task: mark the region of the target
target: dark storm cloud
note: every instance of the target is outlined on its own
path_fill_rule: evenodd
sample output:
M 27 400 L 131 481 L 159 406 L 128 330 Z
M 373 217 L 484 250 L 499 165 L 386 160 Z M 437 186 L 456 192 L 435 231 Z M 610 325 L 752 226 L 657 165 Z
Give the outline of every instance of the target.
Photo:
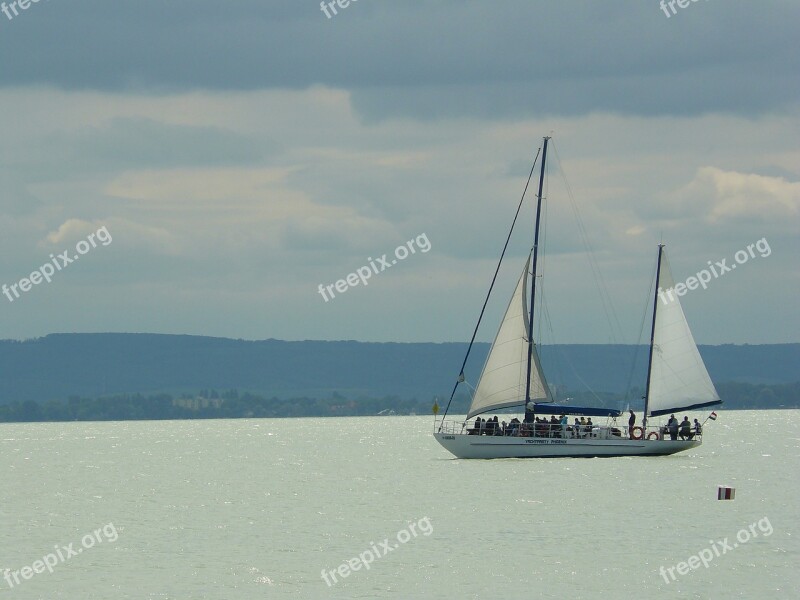
M 131 90 L 246 90 L 272 88 L 302 88 L 319 84 L 353 90 L 355 107 L 368 116 L 506 116 L 585 113 L 601 109 L 633 114 L 694 114 L 717 111 L 753 114 L 781 108 L 798 100 L 796 29 L 800 16 L 799 4 L 778 0 L 755 3 L 730 1 L 696 2 L 667 19 L 656 0 L 628 0 L 616 3 L 514 0 L 490 2 L 444 0 L 437 2 L 360 0 L 328 20 L 315 0 L 164 1 L 53 0 L 34 4 L 10 21 L 0 13 L 0 52 L 4 56 L 0 86 L 51 85 L 66 89 Z

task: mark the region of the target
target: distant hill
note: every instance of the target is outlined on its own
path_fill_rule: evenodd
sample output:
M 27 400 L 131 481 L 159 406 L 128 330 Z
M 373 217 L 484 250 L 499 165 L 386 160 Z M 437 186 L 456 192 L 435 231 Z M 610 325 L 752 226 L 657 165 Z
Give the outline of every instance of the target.
M 467 347 L 466 343 L 368 343 L 349 341 L 249 341 L 197 336 L 141 334 L 54 334 L 28 341 L 0 340 L 0 404 L 11 402 L 64 400 L 71 396 L 93 397 L 123 393 L 193 392 L 199 389 L 236 389 L 274 397 L 327 397 L 335 392 L 352 396 L 428 398 L 436 394 L 448 397 Z M 647 348 L 621 345 L 561 345 L 542 348 L 542 361 L 550 381 L 567 390 L 593 389 L 598 392 L 621 393 L 627 389 L 635 354 L 638 358 L 632 379 L 634 387 L 643 387 Z M 700 346 L 700 350 L 715 383 L 785 384 L 800 380 L 800 344 Z M 468 363 L 467 378 L 473 384 L 478 378 L 489 344 L 477 344 Z

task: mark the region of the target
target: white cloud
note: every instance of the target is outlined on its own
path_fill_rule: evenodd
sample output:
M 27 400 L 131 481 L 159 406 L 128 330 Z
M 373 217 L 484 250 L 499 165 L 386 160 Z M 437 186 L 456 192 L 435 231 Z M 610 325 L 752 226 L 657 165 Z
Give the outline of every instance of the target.
M 698 192 L 709 192 L 712 205 L 709 219 L 713 222 L 728 219 L 752 219 L 766 221 L 785 219 L 796 219 L 800 214 L 800 182 L 791 182 L 781 177 L 771 177 L 750 173 L 742 173 L 710 167 L 705 167 L 698 170 L 698 174 L 691 186 L 696 186 Z

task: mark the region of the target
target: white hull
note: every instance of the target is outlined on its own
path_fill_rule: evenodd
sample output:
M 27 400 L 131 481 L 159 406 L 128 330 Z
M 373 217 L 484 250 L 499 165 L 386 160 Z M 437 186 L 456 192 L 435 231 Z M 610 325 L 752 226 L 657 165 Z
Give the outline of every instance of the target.
M 649 456 L 668 455 L 701 446 L 701 440 L 631 440 L 623 438 L 607 439 L 570 439 L 498 436 L 484 436 L 461 434 L 433 433 L 436 440 L 446 449 L 458 458 L 471 459 L 517 458 L 588 457 L 637 456 Z

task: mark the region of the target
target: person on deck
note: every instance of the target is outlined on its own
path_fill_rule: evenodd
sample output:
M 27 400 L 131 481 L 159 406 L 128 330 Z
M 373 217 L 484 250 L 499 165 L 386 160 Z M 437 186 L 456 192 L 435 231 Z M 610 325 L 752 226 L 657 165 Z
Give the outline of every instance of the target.
M 592 422 L 591 417 L 589 417 L 586 424 L 586 433 L 587 437 L 592 437 L 592 433 L 594 426 Z
M 682 440 L 691 439 L 691 430 L 692 426 L 688 419 L 686 415 L 680 425 L 680 436 Z
M 568 418 L 567 416 L 562 414 L 559 423 L 560 421 L 561 429 L 561 437 L 565 439 L 569 436 L 567 434 L 568 422 Z
M 695 437 L 700 437 L 702 433 L 702 427 L 698 420 L 694 418 L 694 431 L 690 438 L 691 439 Z
M 630 416 L 628 422 L 629 438 L 633 440 L 633 429 L 635 426 L 636 418 L 635 413 L 631 410 L 633 409 L 629 409 Z
M 677 420 L 672 413 L 668 422 L 667 427 L 670 437 L 672 441 L 676 441 L 678 436 L 679 425 Z

